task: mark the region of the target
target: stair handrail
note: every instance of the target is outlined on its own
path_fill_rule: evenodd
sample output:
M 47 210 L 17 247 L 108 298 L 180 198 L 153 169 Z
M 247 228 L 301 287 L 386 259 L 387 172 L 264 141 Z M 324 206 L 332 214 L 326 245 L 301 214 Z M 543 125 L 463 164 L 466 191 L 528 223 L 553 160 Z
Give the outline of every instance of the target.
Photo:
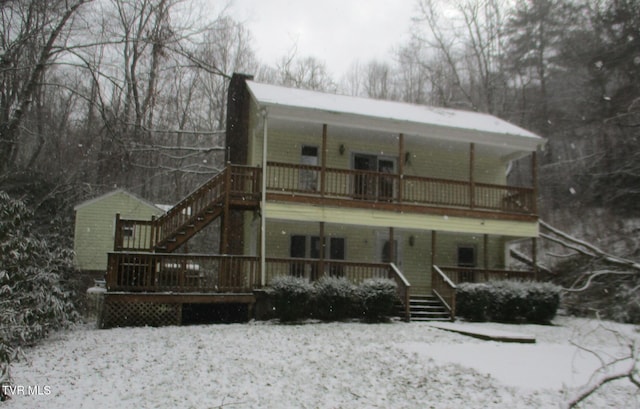
M 406 321 L 410 321 L 411 316 L 410 311 L 410 293 L 411 285 L 410 283 L 400 270 L 394 263 L 390 263 L 389 278 L 393 279 L 396 283 L 398 285 L 397 290 L 398 296 L 404 305 L 404 312 Z
M 226 179 L 227 172 L 231 169 L 227 165 L 222 171 L 211 178 L 206 182 L 197 188 L 175 205 L 164 214 L 155 220 L 155 224 L 158 236 L 155 241 L 156 246 L 180 228 L 176 226 L 172 229 L 159 228 L 166 226 L 168 220 L 178 215 L 182 215 L 185 210 L 192 207 L 190 214 L 188 214 L 184 221 L 185 222 L 191 219 L 195 219 L 203 209 L 195 209 L 191 206 L 202 193 L 224 184 Z M 224 196 L 224 192 L 216 197 L 217 200 Z M 207 206 L 214 201 L 213 199 Z
M 457 287 L 453 282 L 435 263 L 432 267 L 432 292 L 442 303 L 451 315 L 451 320 L 455 320 L 456 298 Z M 438 284 L 443 284 L 442 286 Z

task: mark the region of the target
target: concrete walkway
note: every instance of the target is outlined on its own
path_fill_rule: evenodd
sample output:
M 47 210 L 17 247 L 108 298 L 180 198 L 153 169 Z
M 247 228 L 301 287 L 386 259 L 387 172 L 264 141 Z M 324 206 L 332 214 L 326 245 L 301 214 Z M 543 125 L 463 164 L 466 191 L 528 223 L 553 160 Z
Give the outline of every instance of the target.
M 489 340 L 502 342 L 525 343 L 535 343 L 536 341 L 535 336 L 521 333 L 497 330 L 496 329 L 484 328 L 480 325 L 475 325 L 471 323 L 442 323 L 432 322 L 427 325 L 435 328 L 458 333 L 469 336 L 485 340 Z

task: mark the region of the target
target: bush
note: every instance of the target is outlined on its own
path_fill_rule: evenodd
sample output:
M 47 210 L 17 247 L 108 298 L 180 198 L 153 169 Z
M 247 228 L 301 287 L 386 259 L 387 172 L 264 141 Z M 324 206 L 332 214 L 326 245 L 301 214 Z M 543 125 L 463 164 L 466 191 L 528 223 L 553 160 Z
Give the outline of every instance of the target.
M 391 316 L 396 300 L 396 291 L 397 285 L 393 280 L 387 279 L 369 279 L 362 282 L 356 291 L 361 310 L 362 315 L 368 322 L 379 322 L 388 320 L 388 317 Z
M 456 307 L 457 315 L 472 321 L 525 322 L 544 324 L 548 323 L 555 317 L 560 301 L 560 287 L 549 283 L 513 281 L 496 281 L 492 282 L 475 284 L 471 283 L 459 283 L 456 298 Z
M 325 320 L 341 320 L 349 317 L 353 315 L 353 308 L 355 292 L 355 287 L 350 281 L 345 278 L 324 277 L 315 283 L 315 310 L 318 318 Z
M 53 241 L 46 240 L 35 232 L 33 214 L 22 201 L 13 199 L 4 192 L 0 192 L 0 296 L 2 307 L 0 311 L 0 386 L 10 383 L 10 363 L 17 356 L 19 347 L 33 344 L 45 337 L 52 331 L 71 324 L 79 318 L 72 301 L 72 295 L 65 284 L 65 278 L 72 274 L 72 252 Z M 6 397 L 0 390 L 0 401 Z
M 271 283 L 271 294 L 276 316 L 283 322 L 298 320 L 309 316 L 309 306 L 313 291 L 313 287 L 306 279 L 290 276 L 280 276 L 273 279 Z

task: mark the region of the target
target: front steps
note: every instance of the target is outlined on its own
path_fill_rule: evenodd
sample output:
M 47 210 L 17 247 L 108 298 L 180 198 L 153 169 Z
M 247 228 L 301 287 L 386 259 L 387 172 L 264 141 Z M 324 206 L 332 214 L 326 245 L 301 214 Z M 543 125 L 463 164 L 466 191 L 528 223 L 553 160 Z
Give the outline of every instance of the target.
M 435 296 L 431 295 L 412 295 L 410 298 L 410 321 L 451 321 L 451 317 L 449 312 Z

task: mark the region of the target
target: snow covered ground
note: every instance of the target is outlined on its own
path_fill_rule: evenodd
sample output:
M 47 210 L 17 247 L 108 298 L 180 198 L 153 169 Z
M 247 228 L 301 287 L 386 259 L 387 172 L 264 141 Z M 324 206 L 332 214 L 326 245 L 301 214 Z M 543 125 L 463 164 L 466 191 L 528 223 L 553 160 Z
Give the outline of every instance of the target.
M 597 350 L 606 360 L 625 352 L 620 338 L 602 328 L 596 321 L 558 317 L 555 326 L 480 324 L 486 330 L 520 332 L 537 337 L 537 344 L 507 344 L 481 340 L 433 328 L 424 323 L 361 324 L 357 323 L 309 323 L 302 325 L 281 325 L 259 322 L 244 324 L 154 328 L 130 328 L 97 330 L 87 327 L 55 334 L 41 345 L 25 351 L 28 359 L 13 365 L 14 383 L 26 389 L 0 407 L 9 408 L 258 408 L 554 408 L 586 381 L 599 362 L 594 356 L 579 349 L 570 342 Z M 640 408 L 638 391 L 626 379 L 607 385 L 583 406 L 589 408 Z M 638 341 L 640 337 L 632 325 L 604 324 Z

